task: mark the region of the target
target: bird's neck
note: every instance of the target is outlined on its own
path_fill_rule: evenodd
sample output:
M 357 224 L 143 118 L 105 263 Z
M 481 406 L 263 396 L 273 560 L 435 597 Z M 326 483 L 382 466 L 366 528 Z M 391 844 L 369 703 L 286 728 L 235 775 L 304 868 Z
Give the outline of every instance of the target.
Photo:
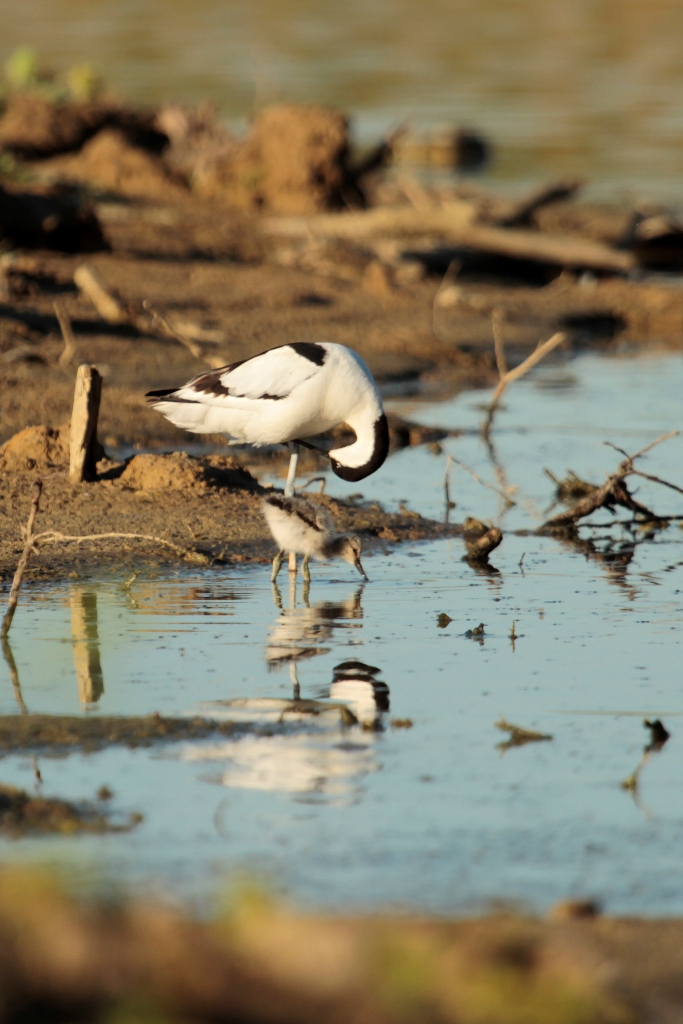
M 329 454 L 335 474 L 348 481 L 356 481 L 364 478 L 377 470 L 385 461 L 389 448 L 389 434 L 386 416 L 378 402 L 377 407 L 363 410 L 356 416 L 347 418 L 348 424 L 356 433 L 356 441 L 352 444 L 339 449 L 331 450 Z
M 330 540 L 323 545 L 323 554 L 326 559 L 334 559 L 340 557 L 348 537 L 341 535 Z

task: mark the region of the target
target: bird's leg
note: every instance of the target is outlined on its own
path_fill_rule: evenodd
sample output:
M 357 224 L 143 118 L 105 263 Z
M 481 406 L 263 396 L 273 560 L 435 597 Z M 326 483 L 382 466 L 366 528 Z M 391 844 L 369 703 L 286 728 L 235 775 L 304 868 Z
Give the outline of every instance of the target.
M 289 443 L 291 453 L 290 462 L 284 493 L 285 497 L 290 497 L 294 495 L 294 490 L 299 454 L 299 444 L 293 441 Z M 290 573 L 296 574 L 297 568 L 297 560 L 295 552 L 289 552 L 288 568 Z
M 282 600 L 280 592 L 276 582 L 271 581 L 271 587 L 274 603 L 277 609 L 282 612 L 283 610 Z
M 281 568 L 285 553 L 285 550 L 280 550 L 275 557 L 272 564 L 273 565 L 271 577 L 271 582 L 275 583 L 278 574 Z
M 301 569 L 303 578 L 306 583 L 310 584 L 311 579 L 309 565 L 310 555 L 305 555 L 303 559 Z
M 297 468 L 299 453 L 299 444 L 296 442 L 289 442 L 289 446 L 291 454 L 289 467 L 284 492 L 284 497 L 290 497 L 294 495 L 294 486 L 297 472 Z

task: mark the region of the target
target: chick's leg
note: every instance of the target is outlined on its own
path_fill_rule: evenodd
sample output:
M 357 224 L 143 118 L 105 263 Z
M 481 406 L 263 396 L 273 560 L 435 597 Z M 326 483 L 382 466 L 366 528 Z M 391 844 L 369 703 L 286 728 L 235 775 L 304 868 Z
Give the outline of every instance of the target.
M 272 564 L 273 565 L 271 577 L 271 582 L 275 582 L 282 565 L 285 554 L 285 550 L 280 550 L 275 557 Z

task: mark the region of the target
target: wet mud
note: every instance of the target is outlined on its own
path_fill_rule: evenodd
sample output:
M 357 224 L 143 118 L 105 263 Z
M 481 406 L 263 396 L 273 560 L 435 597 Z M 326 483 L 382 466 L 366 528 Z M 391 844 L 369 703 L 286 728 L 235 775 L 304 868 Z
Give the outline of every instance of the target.
M 110 746 L 123 745 L 131 749 L 148 746 L 158 743 L 202 739 L 213 734 L 232 736 L 240 731 L 235 724 L 215 721 L 197 716 L 189 718 L 163 717 L 158 714 L 137 717 L 123 716 L 108 716 L 88 717 L 32 714 L 0 716 L 0 755 L 25 751 L 47 754 L 61 754 L 77 750 L 88 753 Z
M 117 822 L 101 800 L 97 802 L 81 801 L 77 803 L 39 794 L 35 796 L 13 786 L 0 784 L 0 834 L 7 838 L 16 839 L 23 837 L 41 835 L 57 835 L 68 836 L 85 833 L 96 834 L 128 832 L 142 822 L 142 815 L 134 813 Z

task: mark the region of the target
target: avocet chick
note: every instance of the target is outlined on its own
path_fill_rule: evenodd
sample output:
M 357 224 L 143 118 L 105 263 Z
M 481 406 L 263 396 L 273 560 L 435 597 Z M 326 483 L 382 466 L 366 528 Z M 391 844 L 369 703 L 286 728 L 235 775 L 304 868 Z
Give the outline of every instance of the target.
M 361 542 L 357 536 L 339 534 L 331 517 L 323 508 L 302 497 L 285 497 L 279 494 L 273 494 L 265 498 L 262 507 L 268 526 L 279 550 L 273 562 L 272 582 L 276 580 L 285 554 L 291 552 L 303 555 L 302 573 L 305 580 L 310 581 L 309 558 L 323 561 L 340 558 L 355 566 L 364 579 L 368 579 L 360 562 Z

